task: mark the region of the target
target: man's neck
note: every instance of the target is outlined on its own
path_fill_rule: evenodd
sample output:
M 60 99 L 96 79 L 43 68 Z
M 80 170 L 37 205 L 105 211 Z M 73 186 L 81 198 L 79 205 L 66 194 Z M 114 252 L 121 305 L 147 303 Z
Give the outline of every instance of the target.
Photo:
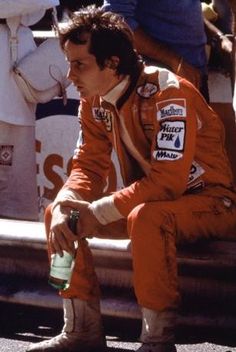
M 110 89 L 105 95 L 101 96 L 101 99 L 115 106 L 117 101 L 126 90 L 130 82 L 130 79 L 128 75 L 122 77 L 113 88 Z

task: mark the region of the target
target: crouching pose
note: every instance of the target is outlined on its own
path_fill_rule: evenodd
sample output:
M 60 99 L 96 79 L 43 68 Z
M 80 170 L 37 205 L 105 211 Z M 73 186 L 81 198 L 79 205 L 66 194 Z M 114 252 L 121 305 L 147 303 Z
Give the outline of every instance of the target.
M 95 273 L 92 257 L 86 238 L 93 236 L 107 238 L 130 238 L 133 263 L 134 290 L 143 315 L 140 352 L 176 352 L 174 334 L 179 295 L 176 262 L 176 246 L 179 242 L 196 240 L 200 238 L 227 238 L 236 222 L 236 195 L 233 187 L 231 171 L 224 147 L 224 129 L 218 117 L 191 83 L 166 70 L 155 67 L 145 67 L 133 47 L 132 32 L 120 16 L 94 7 L 87 7 L 75 13 L 60 33 L 61 43 L 70 66 L 68 76 L 79 91 L 81 102 L 79 112 L 82 134 L 79 145 L 74 155 L 72 172 L 51 207 L 47 209 L 45 217 L 49 251 L 60 253 L 64 250 L 72 252 L 74 242 L 78 237 L 82 239 L 76 254 L 76 261 L 69 289 L 60 292 L 64 302 L 65 325 L 61 334 L 47 341 L 31 345 L 27 351 L 96 352 L 106 350 L 99 305 L 99 287 Z M 113 147 L 117 154 L 125 187 L 110 194 L 103 194 L 111 163 L 111 154 Z M 77 225 L 77 237 L 67 228 L 68 217 L 71 209 L 79 209 L 80 219 Z

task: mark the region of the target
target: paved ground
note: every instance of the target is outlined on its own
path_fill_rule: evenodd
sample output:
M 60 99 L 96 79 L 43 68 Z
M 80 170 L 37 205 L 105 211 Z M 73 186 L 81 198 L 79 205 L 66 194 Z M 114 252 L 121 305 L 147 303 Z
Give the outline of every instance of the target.
M 32 342 L 36 342 L 42 339 L 51 337 L 60 331 L 62 315 L 59 311 L 31 308 L 24 306 L 13 306 L 5 303 L 0 303 L 0 352 L 24 352 L 27 346 Z M 183 329 L 177 332 L 177 352 L 236 352 L 236 339 L 235 332 L 219 331 L 197 331 Z M 140 329 L 140 323 L 131 321 L 121 321 L 117 319 L 105 318 L 104 323 L 108 342 L 109 352 L 124 352 L 135 351 L 140 345 L 137 341 Z

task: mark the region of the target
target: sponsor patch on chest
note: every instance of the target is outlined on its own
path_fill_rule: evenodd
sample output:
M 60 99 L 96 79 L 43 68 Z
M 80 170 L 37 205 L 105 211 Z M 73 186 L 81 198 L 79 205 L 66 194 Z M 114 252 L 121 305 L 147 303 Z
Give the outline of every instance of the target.
M 162 101 L 158 103 L 157 104 L 157 120 L 159 121 L 163 120 L 167 118 L 175 117 L 186 118 L 186 100 L 181 98 L 182 99 L 171 99 Z
M 137 93 L 140 97 L 145 98 L 149 98 L 155 94 L 157 94 L 156 93 L 158 89 L 157 85 L 147 82 L 149 83 L 145 83 L 145 84 L 138 87 L 137 88 Z
M 94 107 L 92 110 L 94 119 L 99 122 L 103 122 L 105 124 L 106 128 L 106 130 L 110 132 L 112 129 L 112 116 L 113 116 L 111 111 L 107 109 L 105 109 L 101 107 Z

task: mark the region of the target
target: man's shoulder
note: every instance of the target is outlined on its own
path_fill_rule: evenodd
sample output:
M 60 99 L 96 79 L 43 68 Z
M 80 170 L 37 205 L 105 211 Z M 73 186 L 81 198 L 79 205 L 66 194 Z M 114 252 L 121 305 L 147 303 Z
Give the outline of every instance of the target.
M 175 88 L 179 89 L 179 85 L 180 86 L 178 77 L 175 74 L 168 70 L 160 67 L 158 66 L 144 66 L 142 73 L 138 82 L 136 92 L 137 90 L 137 94 L 143 98 L 148 98 L 157 93 L 165 90 L 169 88 Z

